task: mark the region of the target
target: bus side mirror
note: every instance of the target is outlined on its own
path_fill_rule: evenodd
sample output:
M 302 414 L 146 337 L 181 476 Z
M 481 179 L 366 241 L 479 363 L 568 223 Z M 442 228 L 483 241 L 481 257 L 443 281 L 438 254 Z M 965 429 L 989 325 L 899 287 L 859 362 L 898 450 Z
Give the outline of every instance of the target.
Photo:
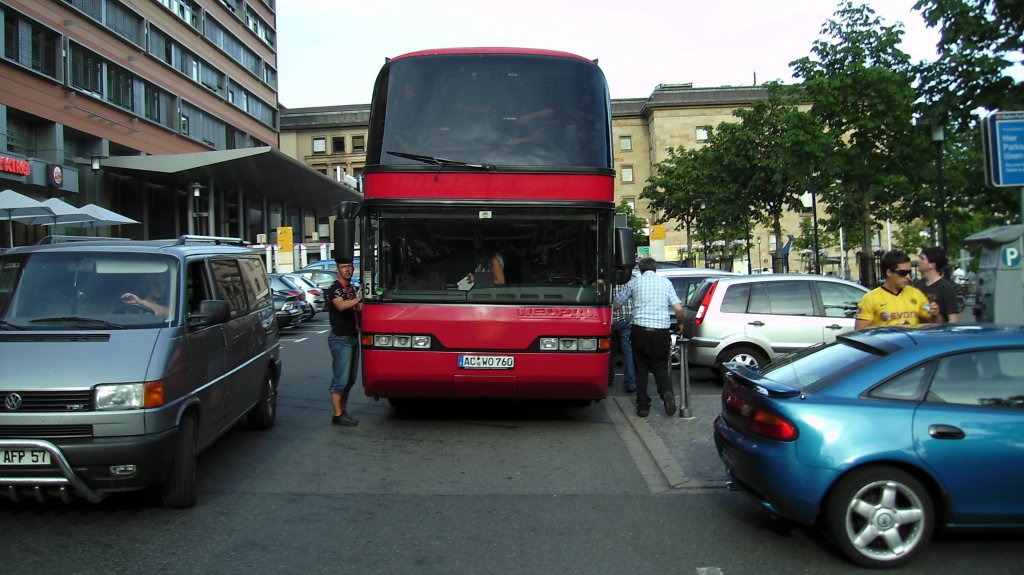
M 617 269 L 625 269 L 631 271 L 635 264 L 635 252 L 636 254 L 635 240 L 632 228 L 626 227 L 615 227 L 614 241 L 615 243 L 614 250 L 615 256 L 614 267 Z

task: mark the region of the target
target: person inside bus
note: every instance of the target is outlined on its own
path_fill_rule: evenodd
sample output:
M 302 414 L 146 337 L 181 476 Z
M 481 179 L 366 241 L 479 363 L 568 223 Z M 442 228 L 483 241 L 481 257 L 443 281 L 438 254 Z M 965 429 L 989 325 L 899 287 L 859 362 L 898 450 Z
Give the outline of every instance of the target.
M 481 274 L 488 274 L 490 278 L 493 278 L 493 286 L 504 286 L 506 282 L 505 269 L 505 257 L 499 252 L 493 252 L 491 255 L 482 257 L 474 271 L 469 273 L 465 278 L 471 288 L 474 285 Z M 485 283 L 489 284 L 492 282 L 488 281 Z

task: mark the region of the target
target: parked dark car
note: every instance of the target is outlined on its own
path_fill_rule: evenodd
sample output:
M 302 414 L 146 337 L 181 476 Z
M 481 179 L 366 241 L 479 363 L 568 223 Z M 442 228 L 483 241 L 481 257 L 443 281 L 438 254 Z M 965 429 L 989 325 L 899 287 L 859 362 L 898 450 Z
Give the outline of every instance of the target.
M 293 280 L 284 274 L 276 273 L 267 274 L 270 279 L 272 289 L 293 296 L 297 298 L 299 307 L 302 314 L 302 321 L 308 321 L 314 318 L 317 312 L 313 304 L 308 300 L 305 286 L 300 286 Z
M 296 296 L 274 290 L 273 293 L 273 300 L 277 324 L 279 328 L 285 328 L 300 323 L 303 318 L 303 314 Z
M 891 567 L 904 563 L 921 551 L 935 529 L 970 527 L 1024 527 L 1024 331 L 1021 327 L 950 324 L 924 328 L 877 328 L 838 336 L 834 342 L 778 359 L 759 372 L 742 363 L 726 363 L 721 415 L 715 420 L 714 437 L 717 450 L 735 484 L 772 513 L 804 525 L 822 524 L 848 559 L 865 567 Z

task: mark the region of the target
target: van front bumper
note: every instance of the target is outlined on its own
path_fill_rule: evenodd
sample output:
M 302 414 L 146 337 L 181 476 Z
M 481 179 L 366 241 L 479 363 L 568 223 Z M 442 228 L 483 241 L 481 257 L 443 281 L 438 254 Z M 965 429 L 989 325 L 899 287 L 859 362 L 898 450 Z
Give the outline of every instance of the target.
M 0 494 L 16 501 L 26 497 L 43 500 L 53 496 L 69 502 L 75 495 L 92 502 L 99 502 L 111 493 L 141 489 L 163 483 L 168 476 L 172 465 L 177 427 L 162 433 L 128 437 L 72 438 L 59 440 L 23 439 L 0 439 L 0 450 L 41 450 L 49 452 L 49 465 L 0 466 Z M 114 472 L 114 468 L 120 468 L 120 474 Z

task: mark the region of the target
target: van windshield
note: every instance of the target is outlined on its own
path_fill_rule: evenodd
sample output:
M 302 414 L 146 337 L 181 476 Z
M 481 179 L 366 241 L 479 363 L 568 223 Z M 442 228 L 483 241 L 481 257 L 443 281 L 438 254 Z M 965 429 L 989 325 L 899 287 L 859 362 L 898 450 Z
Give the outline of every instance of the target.
M 124 254 L 68 251 L 8 255 L 0 259 L 0 330 L 95 330 L 151 328 L 176 324 L 178 320 L 177 291 L 179 271 L 176 260 L 159 254 Z

